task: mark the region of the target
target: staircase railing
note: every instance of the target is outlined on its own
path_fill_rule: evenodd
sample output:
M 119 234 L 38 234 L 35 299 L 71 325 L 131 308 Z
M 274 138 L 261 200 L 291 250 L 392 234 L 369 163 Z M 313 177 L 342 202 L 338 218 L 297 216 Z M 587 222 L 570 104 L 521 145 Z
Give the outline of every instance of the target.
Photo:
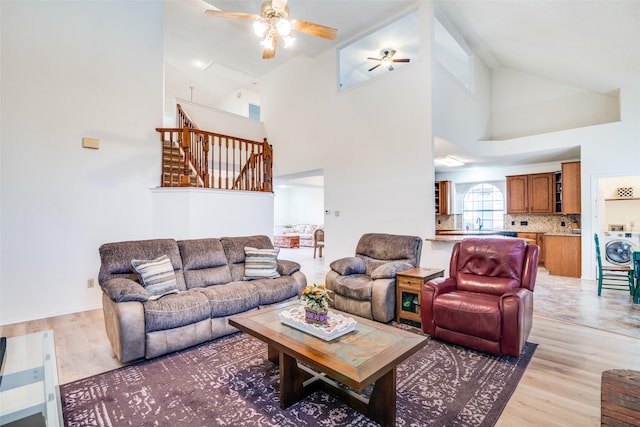
M 190 119 L 181 121 L 179 112 L 179 122 L 184 125 L 180 128 L 157 128 L 163 143 L 163 175 L 161 179 L 161 186 L 200 187 L 218 189 L 272 192 L 272 164 L 273 154 L 272 147 L 265 138 L 263 143 L 197 129 Z M 175 156 L 179 149 L 183 164 L 177 165 L 171 161 L 171 156 Z M 196 174 L 196 180 L 191 180 L 192 172 Z

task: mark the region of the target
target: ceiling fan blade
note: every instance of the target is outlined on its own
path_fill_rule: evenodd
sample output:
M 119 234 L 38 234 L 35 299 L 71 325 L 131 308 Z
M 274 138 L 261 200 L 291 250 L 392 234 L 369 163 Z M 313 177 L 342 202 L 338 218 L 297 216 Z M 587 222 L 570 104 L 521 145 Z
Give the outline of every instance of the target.
M 371 60 L 380 61 L 383 59 L 379 58 L 367 57 L 367 59 Z
M 387 55 L 385 55 L 389 58 L 391 58 L 396 54 L 396 50 L 390 49 L 392 50 L 388 51 Z
M 381 66 L 381 64 L 378 64 L 368 70 L 369 72 Z
M 338 31 L 337 29 L 305 21 L 295 19 L 291 21 L 292 29 L 315 36 L 320 37 L 327 39 L 332 40 L 336 39 Z
M 271 39 L 272 43 L 272 47 L 268 49 L 268 47 L 263 50 L 263 59 L 270 59 L 275 57 L 276 50 L 277 44 L 277 33 L 273 33 Z
M 210 9 L 205 11 L 205 14 L 216 17 L 231 18 L 247 19 L 251 19 L 255 20 L 260 18 L 260 16 L 253 14 L 237 12 L 230 12 L 218 10 L 212 10 Z
M 410 62 L 410 59 L 406 58 L 404 59 L 393 59 L 392 62 L 402 62 L 406 63 Z

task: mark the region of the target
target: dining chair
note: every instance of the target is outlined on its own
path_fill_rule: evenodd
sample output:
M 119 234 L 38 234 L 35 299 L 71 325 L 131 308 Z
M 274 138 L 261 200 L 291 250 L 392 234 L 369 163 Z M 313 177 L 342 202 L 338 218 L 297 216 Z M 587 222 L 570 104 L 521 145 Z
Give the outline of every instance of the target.
M 627 291 L 632 295 L 634 295 L 634 272 L 632 268 L 628 266 L 603 266 L 600 246 L 598 234 L 594 233 L 594 238 L 596 250 L 597 266 L 598 296 L 600 296 L 602 289 Z
M 316 229 L 313 236 L 314 238 L 314 260 L 316 257 L 316 249 L 318 250 L 319 256 L 321 259 L 323 255 L 324 241 L 324 230 L 322 229 Z

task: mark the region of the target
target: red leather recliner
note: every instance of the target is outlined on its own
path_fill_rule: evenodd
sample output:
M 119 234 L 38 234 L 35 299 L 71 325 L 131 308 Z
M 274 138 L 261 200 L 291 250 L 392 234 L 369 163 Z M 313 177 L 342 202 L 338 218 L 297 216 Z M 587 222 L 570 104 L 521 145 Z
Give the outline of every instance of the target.
M 422 328 L 425 333 L 443 340 L 496 355 L 520 356 L 532 326 L 533 297 L 539 253 L 539 247 L 519 239 L 469 238 L 456 243 L 452 253 L 448 278 L 438 278 L 424 284 L 421 295 L 421 308 Z

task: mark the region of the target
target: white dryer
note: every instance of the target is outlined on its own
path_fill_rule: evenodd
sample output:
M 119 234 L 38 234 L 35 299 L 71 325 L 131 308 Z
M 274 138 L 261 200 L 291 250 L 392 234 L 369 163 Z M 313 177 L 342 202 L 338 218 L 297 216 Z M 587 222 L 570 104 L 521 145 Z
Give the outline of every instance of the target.
M 632 262 L 633 252 L 640 250 L 640 232 L 633 232 L 611 231 L 604 233 L 604 237 L 602 243 L 602 251 L 603 257 L 602 262 L 603 266 L 631 266 Z

